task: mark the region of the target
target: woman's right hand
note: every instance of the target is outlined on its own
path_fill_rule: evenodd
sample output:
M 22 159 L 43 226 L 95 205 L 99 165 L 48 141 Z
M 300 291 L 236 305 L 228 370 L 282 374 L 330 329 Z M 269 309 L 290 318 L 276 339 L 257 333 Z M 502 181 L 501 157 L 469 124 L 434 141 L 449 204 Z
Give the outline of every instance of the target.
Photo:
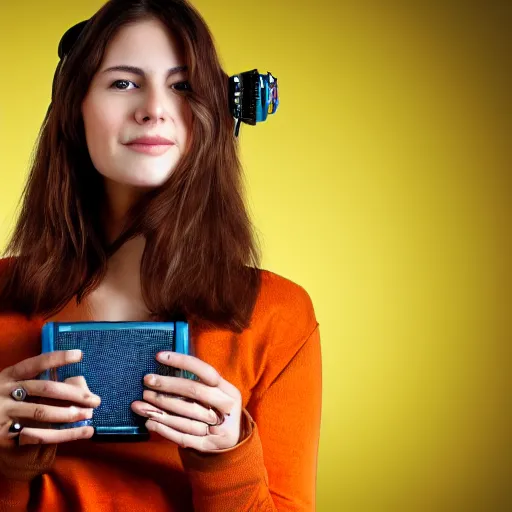
M 19 436 L 18 444 L 52 444 L 90 438 L 94 433 L 93 427 L 87 426 L 58 430 L 43 425 L 54 423 L 69 423 L 92 418 L 93 409 L 100 405 L 101 399 L 90 391 L 83 377 L 72 377 L 63 382 L 36 379 L 39 374 L 49 369 L 80 361 L 83 353 L 79 350 L 69 350 L 46 353 L 27 359 L 5 369 L 0 372 L 0 446 L 12 446 L 14 437 Z M 27 394 L 25 401 L 17 401 L 10 395 L 16 388 L 23 388 Z M 61 405 L 51 405 L 30 401 L 31 397 L 51 399 L 56 404 L 62 401 Z M 19 434 L 8 432 L 15 421 L 25 426 Z

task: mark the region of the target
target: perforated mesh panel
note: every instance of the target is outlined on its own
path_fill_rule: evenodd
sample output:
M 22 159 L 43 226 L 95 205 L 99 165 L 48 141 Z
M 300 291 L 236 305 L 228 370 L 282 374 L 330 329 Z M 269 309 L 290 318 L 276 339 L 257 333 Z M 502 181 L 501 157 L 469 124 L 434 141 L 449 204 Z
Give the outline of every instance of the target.
M 74 376 L 84 376 L 91 391 L 102 398 L 101 405 L 94 411 L 93 426 L 141 426 L 146 421 L 131 411 L 131 403 L 135 400 L 141 400 L 143 395 L 143 377 L 149 373 L 174 376 L 175 370 L 155 360 L 155 355 L 161 350 L 174 350 L 174 332 L 169 330 L 121 329 L 123 330 L 95 330 L 80 332 L 62 332 L 57 334 L 55 341 L 55 350 L 81 349 L 84 353 L 80 363 L 73 363 L 57 369 L 57 375 L 59 382 Z

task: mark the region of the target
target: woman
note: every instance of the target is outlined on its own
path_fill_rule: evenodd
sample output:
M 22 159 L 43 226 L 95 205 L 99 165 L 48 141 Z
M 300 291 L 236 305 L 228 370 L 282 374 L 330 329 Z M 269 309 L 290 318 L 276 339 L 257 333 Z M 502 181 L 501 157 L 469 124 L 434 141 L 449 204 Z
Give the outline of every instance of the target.
M 321 362 L 318 324 L 309 296 L 300 286 L 258 267 L 259 257 L 244 203 L 233 121 L 228 108 L 228 76 L 222 71 L 207 26 L 193 8 L 182 0 L 111 0 L 88 22 L 57 69 L 52 103 L 44 122 L 23 202 L 23 208 L 7 251 L 13 256 L 0 261 L 0 473 L 0 510 L 89 511 L 227 511 L 314 510 L 321 403 Z M 133 411 L 146 418 L 151 440 L 143 443 L 93 443 L 91 426 L 58 430 L 49 428 L 50 422 L 73 422 L 91 417 L 101 399 L 90 392 L 83 377 L 50 384 L 35 379 L 42 370 L 78 361 L 82 355 L 69 350 L 40 355 L 40 330 L 45 321 L 129 321 L 170 320 L 183 315 L 189 322 L 195 355 L 164 356 L 163 363 L 195 373 L 200 380 L 146 376 L 143 400 L 132 403 Z M 19 389 L 26 391 L 27 398 L 15 395 Z

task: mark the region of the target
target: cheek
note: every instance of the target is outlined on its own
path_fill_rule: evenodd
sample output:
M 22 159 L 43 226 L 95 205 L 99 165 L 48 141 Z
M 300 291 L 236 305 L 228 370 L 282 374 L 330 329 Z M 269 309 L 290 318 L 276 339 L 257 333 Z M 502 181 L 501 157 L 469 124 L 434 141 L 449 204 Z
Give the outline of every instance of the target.
M 108 111 L 108 108 L 96 108 L 88 106 L 82 110 L 86 137 L 89 152 L 92 158 L 98 158 L 105 154 L 110 146 L 113 138 L 117 138 L 119 123 L 115 116 L 115 112 Z
M 115 110 L 110 111 L 108 108 L 98 108 L 90 109 L 84 113 L 84 121 L 85 129 L 93 136 L 100 138 L 107 136 L 116 135 L 119 124 L 119 120 L 117 118 Z

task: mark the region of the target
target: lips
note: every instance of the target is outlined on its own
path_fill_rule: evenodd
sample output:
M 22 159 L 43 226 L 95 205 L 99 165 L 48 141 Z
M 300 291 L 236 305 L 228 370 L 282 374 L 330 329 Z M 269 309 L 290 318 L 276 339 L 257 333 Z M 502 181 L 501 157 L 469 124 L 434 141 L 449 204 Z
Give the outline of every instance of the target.
M 127 145 L 138 144 L 136 145 L 140 145 L 161 146 L 159 145 L 168 146 L 173 145 L 175 141 L 159 136 L 145 136 L 143 137 L 137 138 L 130 141 Z

